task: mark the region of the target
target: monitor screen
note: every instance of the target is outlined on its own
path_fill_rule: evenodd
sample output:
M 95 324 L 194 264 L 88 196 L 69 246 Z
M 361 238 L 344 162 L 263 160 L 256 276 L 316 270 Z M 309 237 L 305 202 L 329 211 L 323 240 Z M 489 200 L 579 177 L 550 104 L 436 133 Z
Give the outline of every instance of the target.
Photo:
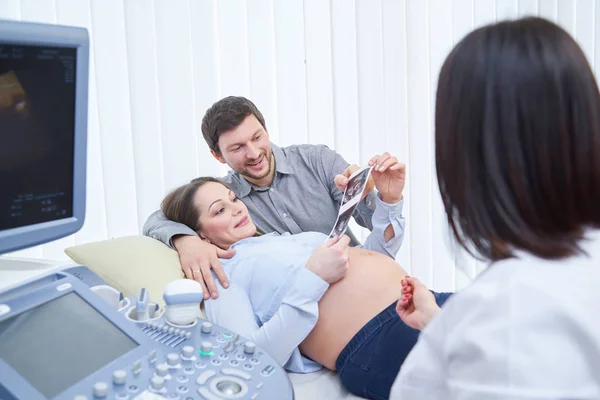
M 89 66 L 89 38 L 87 30 L 83 28 L 0 20 L 0 254 L 45 243 L 74 233 L 82 227 L 85 214 L 85 192 L 87 137 L 87 105 Z
M 138 344 L 108 320 L 74 292 L 72 292 L 0 322 L 0 358 L 5 362 L 47 398 L 53 398 L 74 384 L 126 353 L 136 348 Z
M 73 216 L 73 169 L 76 48 L 44 47 L 16 45 L 0 45 L 0 126 L 3 132 L 0 136 L 0 181 L 3 187 L 0 193 L 0 230 L 66 218 Z

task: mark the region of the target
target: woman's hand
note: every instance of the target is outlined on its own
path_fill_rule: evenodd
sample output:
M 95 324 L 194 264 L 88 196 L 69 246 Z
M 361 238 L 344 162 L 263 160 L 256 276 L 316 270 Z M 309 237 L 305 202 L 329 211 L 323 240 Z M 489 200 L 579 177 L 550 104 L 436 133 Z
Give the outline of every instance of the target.
M 382 201 L 388 204 L 394 204 L 399 202 L 403 197 L 403 190 L 405 186 L 406 176 L 406 169 L 405 164 L 399 162 L 397 158 L 392 156 L 387 152 L 380 155 L 375 155 L 369 162 L 369 166 L 373 167 L 371 174 Z
M 327 240 L 315 250 L 307 262 L 306 267 L 326 282 L 332 284 L 338 281 L 344 277 L 349 266 L 349 245 L 350 239 L 346 234 L 340 238 L 336 236 Z
M 397 313 L 405 324 L 415 329 L 422 330 L 440 310 L 435 300 L 433 293 L 421 282 L 417 279 L 412 277 L 407 276 L 401 281 L 402 287 L 402 296 L 398 301 L 396 307 Z

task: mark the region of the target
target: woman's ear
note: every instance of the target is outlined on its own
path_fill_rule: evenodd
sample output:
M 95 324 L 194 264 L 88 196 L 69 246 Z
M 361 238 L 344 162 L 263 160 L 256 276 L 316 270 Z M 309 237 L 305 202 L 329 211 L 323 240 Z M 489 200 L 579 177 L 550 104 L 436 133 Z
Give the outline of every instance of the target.
M 212 244 L 210 240 L 205 236 L 201 233 L 198 233 L 199 236 L 201 240 L 202 240 L 210 244 Z

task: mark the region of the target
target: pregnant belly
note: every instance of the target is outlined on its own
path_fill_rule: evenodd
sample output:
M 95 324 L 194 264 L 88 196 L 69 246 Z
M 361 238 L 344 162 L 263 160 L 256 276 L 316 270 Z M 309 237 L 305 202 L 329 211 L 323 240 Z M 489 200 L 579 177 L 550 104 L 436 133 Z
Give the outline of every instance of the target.
M 319 318 L 316 326 L 300 346 L 301 352 L 315 361 L 330 369 L 335 371 L 335 362 L 341 351 L 357 332 L 369 321 L 401 296 L 401 280 L 407 273 L 392 259 L 381 254 L 361 249 L 351 248 L 349 258 L 350 266 L 345 277 L 330 287 L 319 303 Z

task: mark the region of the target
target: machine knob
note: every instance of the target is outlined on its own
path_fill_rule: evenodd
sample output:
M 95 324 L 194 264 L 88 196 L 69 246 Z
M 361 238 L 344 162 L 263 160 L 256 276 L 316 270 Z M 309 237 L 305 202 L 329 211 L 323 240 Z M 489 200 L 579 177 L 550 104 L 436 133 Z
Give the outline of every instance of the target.
M 156 373 L 159 377 L 163 377 L 167 376 L 168 372 L 169 372 L 167 364 L 166 364 L 163 363 L 156 366 Z
M 213 326 L 211 322 L 206 321 L 201 324 L 201 331 L 202 333 L 206 333 L 208 334 L 212 332 L 212 328 Z
M 213 345 L 211 342 L 207 341 L 203 341 L 200 348 L 201 352 L 205 354 L 209 354 L 211 353 L 213 349 Z
M 98 382 L 94 384 L 93 389 L 93 393 L 94 397 L 100 398 L 104 398 L 107 397 L 108 393 L 108 385 L 104 382 Z
M 244 352 L 248 354 L 254 354 L 256 347 L 255 343 L 248 341 L 244 343 Z
M 125 384 L 127 376 L 127 372 L 124 370 L 117 370 L 115 371 L 114 371 L 112 376 L 113 378 L 113 383 L 116 385 L 121 385 Z
M 194 347 L 190 346 L 184 346 L 182 349 L 182 356 L 185 358 L 191 358 L 194 356 L 195 350 L 194 352 Z
M 169 353 L 167 356 L 167 361 L 168 365 L 173 366 L 175 366 L 179 364 L 180 357 L 179 356 L 177 353 Z
M 158 377 L 156 376 L 151 378 L 150 383 L 153 390 L 159 391 L 163 389 L 165 385 L 165 381 L 162 377 Z

